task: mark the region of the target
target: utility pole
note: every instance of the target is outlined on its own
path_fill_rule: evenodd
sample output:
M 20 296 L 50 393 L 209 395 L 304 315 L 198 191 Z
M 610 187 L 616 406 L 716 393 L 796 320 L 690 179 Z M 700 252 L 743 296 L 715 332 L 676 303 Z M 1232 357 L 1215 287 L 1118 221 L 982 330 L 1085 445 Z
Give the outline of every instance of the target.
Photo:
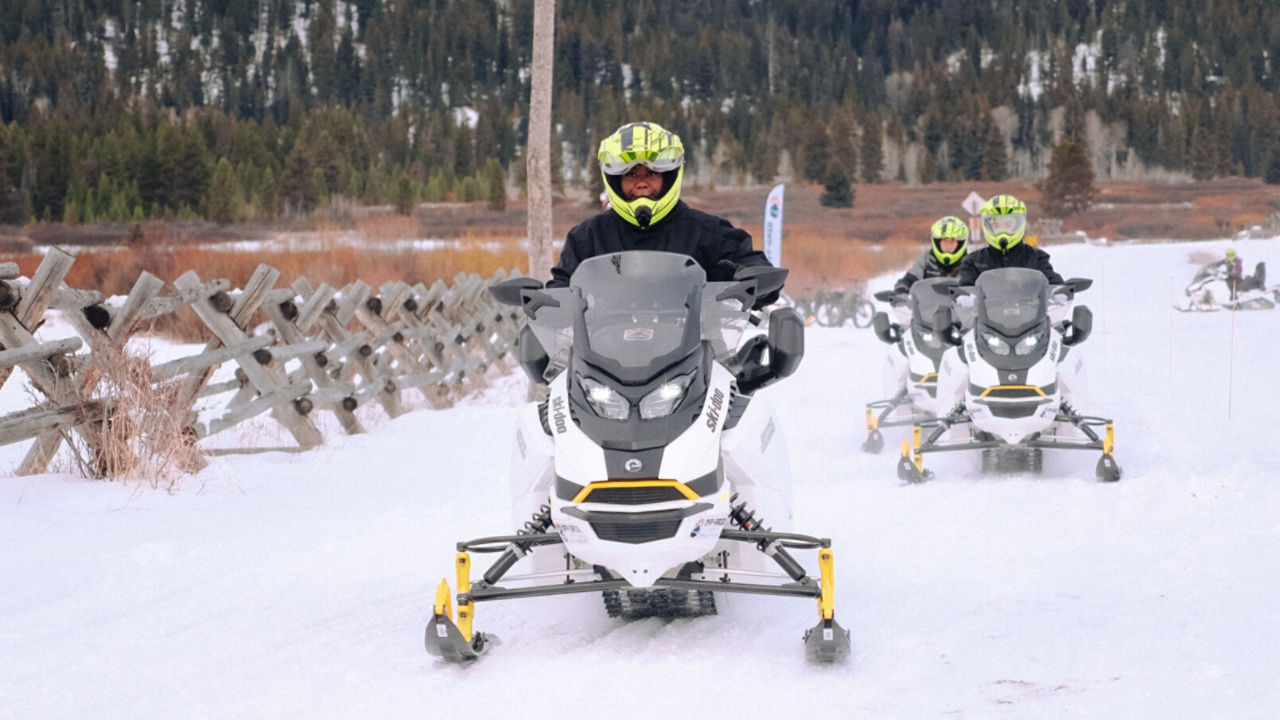
M 535 0 L 531 69 L 531 86 L 529 128 L 526 146 L 528 202 L 529 275 L 543 281 L 550 279 L 550 269 L 553 263 L 550 158 L 551 101 L 554 33 L 555 0 Z

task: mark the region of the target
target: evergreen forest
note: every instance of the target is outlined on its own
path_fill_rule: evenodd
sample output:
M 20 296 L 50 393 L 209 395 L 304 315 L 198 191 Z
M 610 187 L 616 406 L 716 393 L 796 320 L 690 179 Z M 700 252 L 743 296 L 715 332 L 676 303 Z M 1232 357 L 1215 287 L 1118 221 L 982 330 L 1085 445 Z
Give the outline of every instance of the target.
M 1055 151 L 1069 150 L 1101 179 L 1256 177 L 1280 184 L 1280 2 L 1259 0 L 556 0 L 553 100 L 553 172 L 559 193 L 598 190 L 593 151 L 601 138 L 625 121 L 649 118 L 679 133 L 691 155 L 687 182 L 707 187 L 763 185 L 784 178 L 825 184 L 829 189 L 892 180 L 915 183 L 1045 176 Z M 219 222 L 268 221 L 358 205 L 393 205 L 405 212 L 420 201 L 485 201 L 497 209 L 522 192 L 534 0 L 6 0 L 0 4 L 0 223 L 201 218 Z

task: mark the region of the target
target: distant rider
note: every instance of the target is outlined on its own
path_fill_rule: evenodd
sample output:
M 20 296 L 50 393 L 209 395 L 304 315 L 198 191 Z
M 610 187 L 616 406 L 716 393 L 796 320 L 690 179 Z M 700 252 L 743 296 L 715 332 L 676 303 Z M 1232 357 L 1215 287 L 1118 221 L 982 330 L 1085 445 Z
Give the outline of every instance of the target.
M 958 278 L 959 285 L 972 285 L 981 273 L 992 269 L 1008 267 L 1019 267 L 1040 270 L 1052 285 L 1061 284 L 1065 281 L 1052 267 L 1049 254 L 1027 242 L 1023 242 L 1026 231 L 1026 205 L 1012 195 L 1004 194 L 994 196 L 984 203 L 980 210 L 982 231 L 988 246 L 967 254 L 960 266 Z
M 770 266 L 764 254 L 753 249 L 751 236 L 724 219 L 689 207 L 679 199 L 685 156 L 680 137 L 651 122 L 628 122 L 602 141 L 597 154 L 610 207 L 569 230 L 558 264 L 551 269 L 552 278 L 546 287 L 568 287 L 570 277 L 581 261 L 597 255 L 630 250 L 648 250 L 674 252 L 691 256 L 704 268 L 709 282 L 731 281 L 736 270 L 744 266 Z M 778 299 L 777 291 L 759 298 L 756 304 L 760 308 Z
M 900 294 L 908 293 L 912 285 L 919 280 L 937 277 L 956 277 L 966 252 L 969 235 L 969 229 L 963 220 L 954 216 L 944 216 L 932 224 L 930 234 L 930 248 L 919 255 L 911 267 L 894 285 L 894 292 Z

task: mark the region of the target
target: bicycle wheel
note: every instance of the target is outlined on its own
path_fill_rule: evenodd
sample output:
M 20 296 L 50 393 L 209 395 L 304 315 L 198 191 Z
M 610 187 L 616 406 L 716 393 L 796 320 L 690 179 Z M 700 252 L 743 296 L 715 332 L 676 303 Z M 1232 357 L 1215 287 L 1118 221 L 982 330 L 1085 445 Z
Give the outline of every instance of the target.
M 818 323 L 823 326 L 830 327 L 839 327 L 844 323 L 845 315 L 842 307 L 838 303 L 832 302 L 828 302 L 823 304 L 817 308 L 815 315 Z
M 855 327 L 860 328 L 866 328 L 871 326 L 876 311 L 872 303 L 863 299 L 859 299 L 854 307 L 853 320 Z

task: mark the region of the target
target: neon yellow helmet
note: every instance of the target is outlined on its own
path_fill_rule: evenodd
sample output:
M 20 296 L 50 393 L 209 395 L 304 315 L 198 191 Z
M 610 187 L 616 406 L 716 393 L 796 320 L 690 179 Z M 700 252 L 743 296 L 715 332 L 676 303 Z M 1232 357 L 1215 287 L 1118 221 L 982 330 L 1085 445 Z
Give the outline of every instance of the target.
M 611 207 L 623 219 L 643 229 L 657 222 L 672 211 L 679 199 L 685 155 L 680 138 L 655 123 L 645 122 L 633 122 L 623 126 L 602 141 L 598 153 L 604 184 Z M 643 198 L 628 200 L 622 196 L 621 177 L 640 163 L 663 176 L 662 192 L 657 199 Z
M 985 202 L 980 210 L 984 237 L 991 246 L 1002 252 L 1008 251 L 1023 240 L 1026 229 L 1026 205 L 1013 196 L 1008 194 L 994 196 Z
M 1235 249 L 1231 248 L 1226 250 L 1226 259 L 1229 261 L 1234 261 L 1237 256 Z
M 969 229 L 965 222 L 956 216 L 945 216 L 936 221 L 931 228 L 931 243 L 933 255 L 945 269 L 949 269 L 959 263 L 966 254 L 969 235 Z M 944 251 L 940 246 L 940 241 L 946 239 L 957 239 L 957 245 L 955 250 L 951 252 Z

